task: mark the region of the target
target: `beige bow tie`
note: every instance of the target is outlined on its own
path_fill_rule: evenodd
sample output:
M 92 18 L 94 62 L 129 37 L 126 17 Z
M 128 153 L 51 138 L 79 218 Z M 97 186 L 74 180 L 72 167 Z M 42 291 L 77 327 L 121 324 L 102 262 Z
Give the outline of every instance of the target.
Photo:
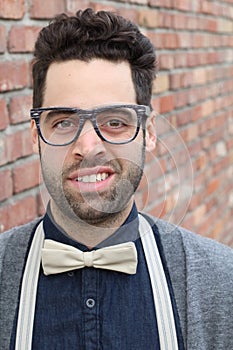
M 103 248 L 87 252 L 83 252 L 80 250 L 71 246 L 48 239 L 44 241 L 44 246 L 42 249 L 42 266 L 45 275 L 61 273 L 85 267 L 94 267 L 96 268 L 112 270 L 129 274 L 135 274 L 137 267 L 137 251 L 133 242 L 129 242 Z

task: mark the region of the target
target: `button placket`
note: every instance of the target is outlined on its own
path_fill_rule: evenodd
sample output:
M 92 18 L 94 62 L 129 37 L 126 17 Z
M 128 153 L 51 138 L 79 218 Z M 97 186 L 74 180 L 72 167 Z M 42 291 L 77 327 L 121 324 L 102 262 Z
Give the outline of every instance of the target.
M 94 350 L 98 347 L 99 339 L 99 313 L 98 300 L 99 270 L 91 267 L 86 268 L 82 269 L 82 291 L 83 307 L 84 305 L 83 312 L 83 330 L 85 343 L 85 347 L 89 350 Z
M 74 271 L 71 271 L 67 272 L 67 275 L 70 277 L 74 277 Z
M 88 298 L 86 301 L 86 306 L 91 309 L 95 306 L 95 300 L 92 298 Z

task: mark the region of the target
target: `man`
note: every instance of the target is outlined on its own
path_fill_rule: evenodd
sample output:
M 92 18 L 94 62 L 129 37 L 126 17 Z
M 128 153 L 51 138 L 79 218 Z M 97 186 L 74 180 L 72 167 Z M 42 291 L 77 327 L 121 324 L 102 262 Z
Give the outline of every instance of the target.
M 143 172 L 145 152 L 154 150 L 156 141 L 154 115 L 150 107 L 152 84 L 155 74 L 156 60 L 153 45 L 134 25 L 123 18 L 108 12 L 94 13 L 90 8 L 71 17 L 60 15 L 41 31 L 35 47 L 35 58 L 33 68 L 34 91 L 31 128 L 34 150 L 39 153 L 44 181 L 51 198 L 44 218 L 9 231 L 0 236 L 1 277 L 0 296 L 0 350 L 16 349 L 51 350 L 89 349 L 120 350 L 188 349 L 193 350 L 233 349 L 232 327 L 233 293 L 233 257 L 231 249 L 151 217 L 139 214 L 134 203 L 134 194 L 139 184 Z

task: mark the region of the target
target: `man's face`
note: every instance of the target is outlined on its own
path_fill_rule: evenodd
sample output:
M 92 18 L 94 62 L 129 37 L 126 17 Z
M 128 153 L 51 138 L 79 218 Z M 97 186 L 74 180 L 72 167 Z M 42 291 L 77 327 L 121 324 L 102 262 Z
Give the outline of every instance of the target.
M 150 119 L 147 124 L 147 132 L 145 141 L 141 130 L 133 142 L 123 145 L 110 144 L 100 139 L 96 133 L 90 121 L 86 121 L 78 139 L 70 145 L 57 147 L 45 144 L 42 140 L 38 140 L 34 123 L 32 123 L 32 131 L 35 150 L 40 150 L 43 178 L 48 191 L 51 197 L 52 207 L 56 206 L 64 214 L 73 219 L 80 219 L 93 224 L 104 221 L 109 215 L 113 216 L 132 206 L 133 195 L 139 184 L 143 172 L 145 153 L 145 143 L 148 150 L 153 150 L 155 143 L 153 124 Z M 75 60 L 52 64 L 47 73 L 43 107 L 74 107 L 84 109 L 90 109 L 105 105 L 120 104 L 136 104 L 136 97 L 129 66 L 127 62 L 115 63 L 98 59 L 87 62 Z

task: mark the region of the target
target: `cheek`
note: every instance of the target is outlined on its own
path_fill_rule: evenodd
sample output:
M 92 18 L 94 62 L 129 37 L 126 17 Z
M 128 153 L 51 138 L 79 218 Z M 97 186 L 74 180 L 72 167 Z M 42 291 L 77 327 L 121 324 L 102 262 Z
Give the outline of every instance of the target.
M 117 148 L 117 152 L 113 153 L 117 158 L 122 159 L 122 160 L 126 167 L 128 163 L 133 163 L 136 165 L 141 166 L 142 159 L 143 155 L 144 149 L 142 142 L 142 139 L 138 140 L 136 140 L 128 144 L 124 145 L 118 145 Z
M 66 148 L 60 147 L 55 147 L 47 145 L 44 145 L 41 149 L 41 157 L 42 163 L 47 169 L 51 169 L 51 171 L 56 172 L 61 172 L 62 169 L 67 160 L 68 155 L 68 151 Z

